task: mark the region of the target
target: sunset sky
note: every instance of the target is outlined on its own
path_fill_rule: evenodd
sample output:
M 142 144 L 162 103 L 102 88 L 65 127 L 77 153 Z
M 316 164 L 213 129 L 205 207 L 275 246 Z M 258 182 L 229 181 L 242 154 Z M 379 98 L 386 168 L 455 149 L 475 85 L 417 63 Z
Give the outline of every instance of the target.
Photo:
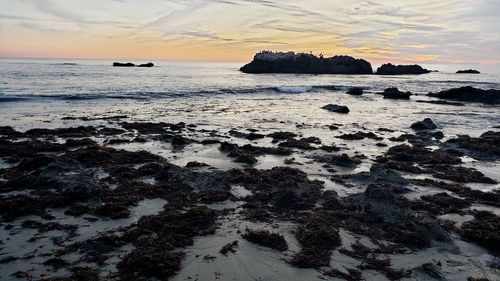
M 133 59 L 175 59 L 241 61 L 249 60 L 257 50 L 303 51 L 326 55 L 345 54 L 364 58 L 373 62 L 462 63 L 500 64 L 500 0 L 409 0 L 401 1 L 379 0 L 363 1 L 341 0 L 131 0 L 70 0 L 0 0 L 0 57 L 11 57 Z

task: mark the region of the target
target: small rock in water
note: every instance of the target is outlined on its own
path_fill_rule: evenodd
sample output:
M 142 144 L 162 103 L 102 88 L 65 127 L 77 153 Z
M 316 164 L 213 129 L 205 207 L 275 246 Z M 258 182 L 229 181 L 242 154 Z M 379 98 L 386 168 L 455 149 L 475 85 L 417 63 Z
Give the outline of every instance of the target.
M 347 92 L 347 94 L 352 95 L 362 95 L 363 93 L 363 88 L 359 87 L 352 87 L 354 88 L 350 88 Z
M 438 128 L 430 118 L 426 118 L 422 121 L 418 121 L 412 124 L 411 127 L 413 129 L 418 131 L 423 130 L 432 130 Z
M 322 107 L 322 108 L 332 112 L 341 113 L 345 114 L 349 113 L 350 110 L 349 109 L 347 106 L 343 106 L 334 104 L 329 104 Z
M 410 99 L 411 94 L 412 96 L 411 92 L 401 92 L 398 88 L 394 87 L 390 88 L 385 89 L 383 93 L 377 93 L 384 96 L 384 99 L 403 99 L 407 100 Z

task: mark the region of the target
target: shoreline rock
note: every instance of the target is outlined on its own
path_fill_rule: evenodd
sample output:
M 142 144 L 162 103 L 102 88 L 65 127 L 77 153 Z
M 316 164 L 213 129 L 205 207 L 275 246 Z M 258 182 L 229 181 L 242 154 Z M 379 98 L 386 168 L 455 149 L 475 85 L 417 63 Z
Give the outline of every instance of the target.
M 257 74 L 266 73 L 290 73 L 313 74 L 372 74 L 373 72 L 371 65 L 368 61 L 362 59 L 358 59 L 348 56 L 336 56 L 325 58 L 322 55 L 318 56 L 312 54 L 288 52 L 279 52 L 261 51 L 254 56 L 253 61 L 240 68 L 240 72 Z
M 340 113 L 345 114 L 346 114 L 350 112 L 349 108 L 346 106 L 333 104 L 329 104 L 324 106 L 321 108 L 329 111 L 332 112 Z
M 466 87 L 454 88 L 435 93 L 428 93 L 427 96 L 435 97 L 440 99 L 461 101 L 464 102 L 474 102 L 488 104 L 500 104 L 500 90 L 491 89 L 487 90 L 480 89 L 469 86 L 464 86 Z

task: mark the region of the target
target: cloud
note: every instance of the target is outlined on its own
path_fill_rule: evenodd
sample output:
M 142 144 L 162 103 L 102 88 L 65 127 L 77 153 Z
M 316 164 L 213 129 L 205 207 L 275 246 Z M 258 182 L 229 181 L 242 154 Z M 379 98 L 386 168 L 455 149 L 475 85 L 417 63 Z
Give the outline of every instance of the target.
M 150 0 L 146 2 L 137 0 L 74 1 L 56 0 L 0 0 L 5 8 L 0 15 L 1 35 L 6 38 L 16 38 L 18 44 L 37 39 L 37 34 L 43 34 L 43 39 L 65 40 L 69 34 L 75 39 L 83 41 L 90 37 L 130 42 L 130 46 L 144 49 L 145 54 L 149 45 L 180 47 L 184 46 L 191 51 L 194 59 L 204 48 L 215 51 L 221 47 L 220 55 L 238 54 L 259 49 L 302 50 L 313 50 L 331 54 L 345 53 L 373 58 L 432 62 L 451 61 L 500 61 L 500 28 L 498 0 L 471 1 L 467 0 L 408 0 L 404 1 L 382 0 L 362 0 L 358 1 L 344 0 L 192 0 Z

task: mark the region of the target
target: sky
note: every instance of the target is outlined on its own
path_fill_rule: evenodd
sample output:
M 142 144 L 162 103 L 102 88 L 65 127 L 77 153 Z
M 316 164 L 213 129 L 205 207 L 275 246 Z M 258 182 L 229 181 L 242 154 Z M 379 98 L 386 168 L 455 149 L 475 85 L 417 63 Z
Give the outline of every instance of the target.
M 500 65 L 500 0 L 406 0 L 402 1 L 380 0 L 152 0 L 0 0 L 0 57 L 67 58 L 100 59 L 141 59 L 247 61 L 259 50 L 310 52 L 327 56 L 344 54 L 366 59 L 373 63 L 389 62 L 400 63 L 481 64 Z

